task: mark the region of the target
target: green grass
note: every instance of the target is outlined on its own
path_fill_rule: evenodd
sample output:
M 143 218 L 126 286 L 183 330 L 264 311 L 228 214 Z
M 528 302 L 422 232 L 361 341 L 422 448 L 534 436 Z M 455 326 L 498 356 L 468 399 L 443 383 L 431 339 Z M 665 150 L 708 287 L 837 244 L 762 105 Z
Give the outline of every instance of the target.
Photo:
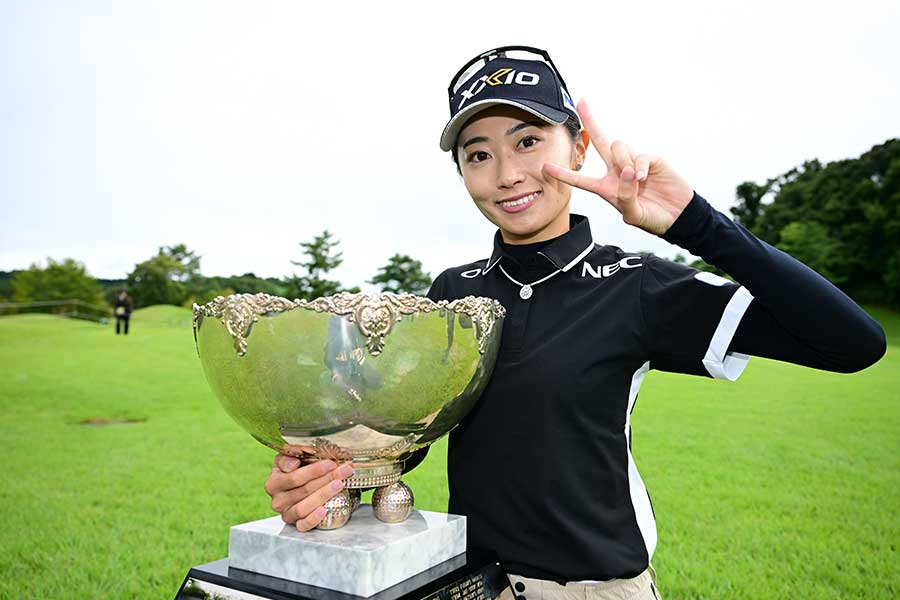
M 4 459 L 0 487 L 0 598 L 171 598 L 190 566 L 226 556 L 229 526 L 272 515 L 262 484 L 270 469 L 272 453 L 232 423 L 209 389 L 194 350 L 188 310 L 172 307 L 151 307 L 134 313 L 131 336 L 114 336 L 111 327 L 41 315 L 0 317 L 0 450 Z M 655 561 L 664 598 L 887 598 L 900 596 L 897 544 L 900 539 L 900 367 L 900 315 L 878 309 L 872 312 L 886 328 L 892 348 L 879 364 L 858 375 L 832 374 L 754 358 L 738 383 L 730 383 L 652 372 L 645 382 L 634 416 L 634 454 L 654 501 L 660 539 Z M 445 439 L 432 449 L 426 462 L 407 478 L 416 492 L 418 508 L 446 510 Z M 90 419 L 137 420 L 129 424 L 90 427 L 78 423 Z

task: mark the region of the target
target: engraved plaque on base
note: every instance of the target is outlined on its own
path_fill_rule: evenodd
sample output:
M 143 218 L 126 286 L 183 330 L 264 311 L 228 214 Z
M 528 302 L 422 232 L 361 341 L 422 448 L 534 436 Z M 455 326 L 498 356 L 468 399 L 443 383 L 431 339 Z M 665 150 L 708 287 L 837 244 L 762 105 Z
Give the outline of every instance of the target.
M 368 600 L 496 600 L 510 584 L 495 555 L 468 551 L 369 597 Z M 191 568 L 175 600 L 219 599 L 224 600 L 360 600 L 364 597 L 231 568 L 228 559 L 221 560 Z

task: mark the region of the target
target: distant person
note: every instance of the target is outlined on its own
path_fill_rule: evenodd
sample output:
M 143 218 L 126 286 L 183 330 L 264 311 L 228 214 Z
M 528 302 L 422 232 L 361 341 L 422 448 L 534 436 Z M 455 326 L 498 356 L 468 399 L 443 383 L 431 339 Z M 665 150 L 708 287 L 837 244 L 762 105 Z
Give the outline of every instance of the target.
M 121 290 L 117 297 L 115 305 L 116 325 L 116 334 L 119 335 L 123 322 L 124 324 L 124 334 L 127 335 L 129 331 L 129 323 L 133 305 L 127 291 Z

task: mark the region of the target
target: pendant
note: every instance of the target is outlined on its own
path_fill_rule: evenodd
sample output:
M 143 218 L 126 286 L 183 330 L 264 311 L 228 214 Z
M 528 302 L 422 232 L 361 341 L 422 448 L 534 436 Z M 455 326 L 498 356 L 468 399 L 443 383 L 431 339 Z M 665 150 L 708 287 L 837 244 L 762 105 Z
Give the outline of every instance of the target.
M 528 300 L 532 296 L 533 292 L 531 285 L 526 284 L 521 287 L 519 295 L 522 300 Z

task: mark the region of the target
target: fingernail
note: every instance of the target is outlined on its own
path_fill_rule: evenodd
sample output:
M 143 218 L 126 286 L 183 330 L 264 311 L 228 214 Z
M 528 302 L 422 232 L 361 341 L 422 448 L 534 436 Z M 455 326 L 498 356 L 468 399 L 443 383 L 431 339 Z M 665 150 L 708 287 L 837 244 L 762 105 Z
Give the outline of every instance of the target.
M 318 507 L 314 512 L 313 514 L 315 519 L 320 519 L 324 518 L 327 512 L 327 510 L 322 506 L 323 507 Z
M 321 463 L 325 469 L 329 471 L 334 469 L 336 467 L 336 463 L 330 460 L 325 460 L 321 462 Z
M 293 469 L 297 468 L 300 464 L 300 461 L 296 458 L 291 458 L 286 461 L 285 462 L 285 467 L 289 469 Z
M 637 173 L 637 177 L 639 180 L 643 180 L 647 175 L 647 173 L 646 172 L 642 170 Z
M 354 474 L 354 470 L 352 466 L 347 464 L 341 466 L 340 470 L 338 471 L 338 475 L 342 478 L 346 478 L 351 476 Z
M 343 480 L 336 480 L 331 482 L 330 486 L 332 490 L 332 491 L 337 492 L 341 490 L 344 486 L 344 484 Z
M 633 170 L 629 168 L 627 168 L 622 170 L 622 178 L 626 181 L 633 181 L 635 177 L 635 174 Z

